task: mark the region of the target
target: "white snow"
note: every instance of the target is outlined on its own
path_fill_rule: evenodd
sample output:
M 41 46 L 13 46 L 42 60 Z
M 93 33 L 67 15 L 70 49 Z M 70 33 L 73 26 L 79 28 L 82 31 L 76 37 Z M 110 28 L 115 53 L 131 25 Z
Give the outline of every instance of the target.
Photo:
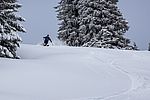
M 61 46 L 55 46 L 45 47 L 37 45 L 32 45 L 22 44 L 20 49 L 18 51 L 18 55 L 20 55 L 22 59 L 13 60 L 13 59 L 0 58 L 0 100 L 150 100 L 150 52 L 146 51 L 129 51 L 113 50 L 94 48 L 80 48 Z

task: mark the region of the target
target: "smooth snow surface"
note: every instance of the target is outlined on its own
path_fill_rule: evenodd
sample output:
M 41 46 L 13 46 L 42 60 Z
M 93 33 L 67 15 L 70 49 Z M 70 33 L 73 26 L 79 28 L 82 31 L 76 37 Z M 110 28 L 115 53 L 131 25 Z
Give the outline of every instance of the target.
M 150 52 L 146 51 L 127 51 L 113 50 L 94 48 L 80 48 L 61 46 L 55 46 L 45 47 L 37 45 L 32 45 L 22 44 L 20 49 L 18 51 L 18 55 L 20 55 L 22 59 L 15 60 L 11 59 L 0 58 L 0 100 L 150 100 Z

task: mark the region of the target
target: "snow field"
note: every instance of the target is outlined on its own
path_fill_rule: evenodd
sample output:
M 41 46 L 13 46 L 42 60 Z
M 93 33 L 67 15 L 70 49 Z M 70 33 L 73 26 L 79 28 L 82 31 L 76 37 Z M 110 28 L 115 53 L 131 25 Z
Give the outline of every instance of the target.
M 0 100 L 149 100 L 150 98 L 150 67 L 149 69 L 150 63 L 149 61 L 150 57 L 150 53 L 146 51 L 137 51 L 139 52 L 131 51 L 109 50 L 105 49 L 91 48 L 86 48 L 59 46 L 55 46 L 45 47 L 37 45 L 32 45 L 22 44 L 20 49 L 18 51 L 18 55 L 20 55 L 22 59 L 16 60 L 0 58 Z

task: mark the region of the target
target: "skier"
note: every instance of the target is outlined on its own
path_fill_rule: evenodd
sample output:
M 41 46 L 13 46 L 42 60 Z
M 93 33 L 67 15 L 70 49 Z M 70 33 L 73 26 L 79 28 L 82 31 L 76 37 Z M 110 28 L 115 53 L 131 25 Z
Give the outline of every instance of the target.
M 52 41 L 50 37 L 49 36 L 48 34 L 47 36 L 43 37 L 44 39 L 44 44 L 42 45 L 46 46 L 50 46 L 48 44 L 49 40 L 52 44 Z

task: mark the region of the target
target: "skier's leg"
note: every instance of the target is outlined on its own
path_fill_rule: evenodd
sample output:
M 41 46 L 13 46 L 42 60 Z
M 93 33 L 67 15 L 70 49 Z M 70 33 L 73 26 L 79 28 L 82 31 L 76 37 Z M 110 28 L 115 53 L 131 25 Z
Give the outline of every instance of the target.
M 48 44 L 47 40 L 45 43 L 45 46 L 49 45 Z

